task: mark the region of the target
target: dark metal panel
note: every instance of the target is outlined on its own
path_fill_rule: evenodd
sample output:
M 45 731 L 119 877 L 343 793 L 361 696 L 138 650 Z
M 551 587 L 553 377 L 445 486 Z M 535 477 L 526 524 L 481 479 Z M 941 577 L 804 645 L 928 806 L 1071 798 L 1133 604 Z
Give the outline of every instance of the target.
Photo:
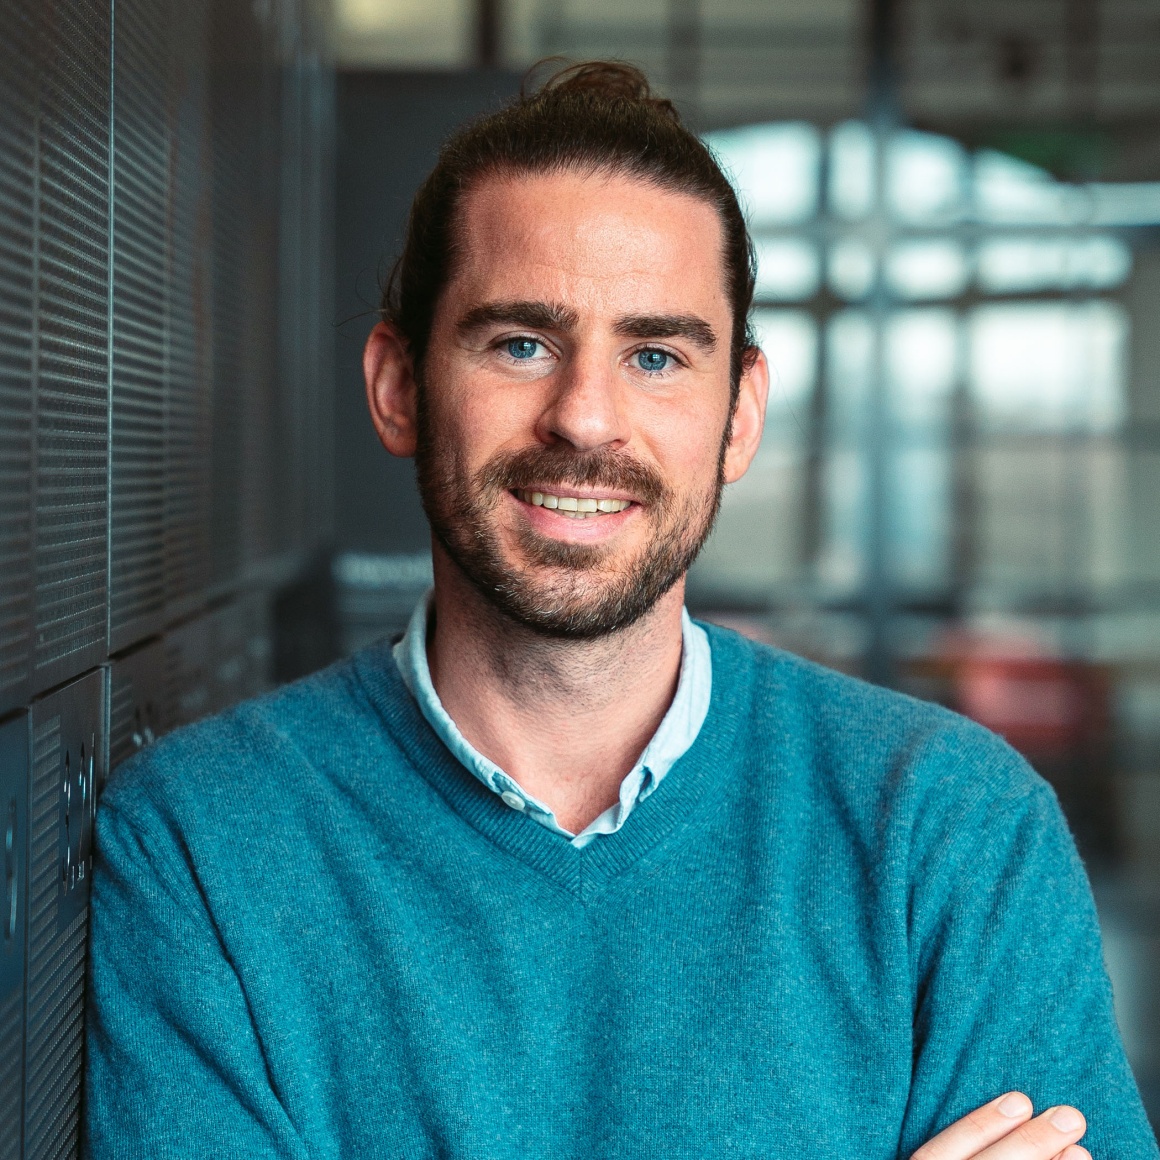
M 165 575 L 167 618 L 173 621 L 187 615 L 203 602 L 210 577 L 210 464 L 211 268 L 212 220 L 207 78 L 208 16 L 206 0 L 171 0 L 173 26 L 169 100 L 172 135 L 169 198 L 171 208 L 168 361 L 165 442 Z
M 309 495 L 316 478 L 311 446 L 318 433 L 310 430 L 310 403 L 317 376 L 318 297 L 317 292 L 318 256 L 314 245 L 317 179 L 309 113 L 311 94 L 302 30 L 296 28 L 287 38 L 286 57 L 280 71 L 282 116 L 279 274 L 280 294 L 281 381 L 288 389 L 279 390 L 276 399 L 276 435 L 278 452 L 272 459 L 278 496 L 276 542 L 280 553 L 301 551 L 312 537 L 308 511 Z
M 322 33 L 315 30 L 305 62 L 307 90 L 305 143 L 311 157 L 304 216 L 309 235 L 306 243 L 308 280 L 304 292 L 311 343 L 308 357 L 306 423 L 302 456 L 309 465 L 310 482 L 306 498 L 307 548 L 330 541 L 333 533 L 333 405 L 335 304 L 333 295 L 335 259 L 333 244 L 335 156 L 334 152 L 335 118 L 333 74 L 323 64 L 317 44 Z
M 24 1056 L 24 1003 L 29 767 L 29 729 L 27 716 L 22 714 L 0 727 L 0 856 L 2 860 L 0 906 L 0 1160 L 20 1160 L 21 1139 Z
M 269 686 L 271 650 L 269 596 L 262 591 L 247 594 L 215 610 L 210 617 L 212 660 L 212 710 L 216 712 L 261 693 Z
M 35 132 L 37 77 L 35 62 L 35 0 L 9 0 L 0 7 L 0 712 L 27 700 L 31 653 L 31 514 L 33 315 Z
M 153 0 L 118 0 L 114 10 L 113 298 L 110 496 L 109 625 L 110 649 L 122 650 L 159 629 L 165 605 L 164 544 L 165 492 L 165 401 L 169 303 L 169 178 L 171 146 L 167 102 L 170 28 L 169 5 Z
M 264 347 L 250 324 L 254 293 L 263 289 L 254 257 L 269 242 L 269 224 L 259 221 L 260 86 L 257 65 L 259 47 L 252 7 L 225 0 L 213 0 L 211 34 L 211 116 L 213 220 L 212 513 L 213 585 L 218 589 L 230 587 L 241 574 L 243 563 L 243 523 L 245 479 L 257 466 L 245 463 L 248 416 L 247 400 Z
M 124 761 L 155 741 L 165 730 L 166 723 L 170 716 L 165 703 L 165 646 L 160 639 L 108 663 L 107 716 L 108 755 L 105 767 L 110 774 Z M 98 784 L 98 797 L 104 786 Z
M 275 463 L 292 448 L 280 423 L 279 310 L 278 240 L 281 188 L 280 171 L 286 160 L 282 137 L 282 101 L 283 66 L 293 33 L 289 19 L 296 5 L 285 3 L 251 9 L 252 81 L 255 116 L 253 151 L 248 160 L 252 194 L 253 232 L 245 271 L 246 281 L 244 400 L 241 525 L 243 576 L 253 577 L 261 572 L 261 566 L 279 553 L 277 514 L 282 500 Z
M 40 110 L 37 280 L 38 356 L 35 401 L 36 488 L 35 505 L 36 622 L 34 688 L 45 688 L 103 660 L 106 649 L 108 365 L 109 119 L 109 6 L 101 0 L 49 0 L 40 6 Z
M 83 1015 L 93 817 L 96 785 L 104 779 L 101 765 L 105 749 L 103 708 L 104 672 L 97 670 L 33 704 L 30 716 L 32 775 L 30 806 L 30 863 L 24 1137 L 26 1160 L 56 1160 L 74 1156 L 78 1145 L 83 1037 Z
M 170 730 L 199 720 L 213 711 L 213 676 L 212 631 L 210 618 L 202 616 L 168 632 L 163 640 L 165 673 L 164 681 L 166 718 L 165 729 Z

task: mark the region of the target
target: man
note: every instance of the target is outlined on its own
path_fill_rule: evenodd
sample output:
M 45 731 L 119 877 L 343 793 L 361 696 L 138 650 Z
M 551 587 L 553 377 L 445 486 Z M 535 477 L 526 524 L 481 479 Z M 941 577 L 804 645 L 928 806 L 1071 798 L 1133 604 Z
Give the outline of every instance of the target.
M 433 533 L 434 594 L 417 609 L 405 638 L 164 741 L 117 776 L 102 806 L 94 903 L 87 1135 L 92 1156 L 507 1157 L 919 1156 L 927 1160 L 1157 1157 L 1116 1033 L 1088 887 L 1052 794 L 1001 741 L 947 712 L 871 687 L 687 619 L 683 575 L 710 530 L 722 486 L 742 476 L 760 443 L 769 372 L 746 332 L 753 285 L 751 250 L 734 194 L 709 154 L 627 66 L 583 66 L 452 139 L 416 200 L 403 259 L 364 354 L 371 418 L 390 453 L 414 456 Z

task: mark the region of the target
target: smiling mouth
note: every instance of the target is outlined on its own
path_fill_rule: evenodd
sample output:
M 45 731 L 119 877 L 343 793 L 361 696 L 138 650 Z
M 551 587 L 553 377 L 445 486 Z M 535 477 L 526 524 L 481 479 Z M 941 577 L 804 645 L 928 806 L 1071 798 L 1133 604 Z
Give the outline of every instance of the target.
M 594 518 L 609 514 L 615 514 L 631 506 L 631 500 L 604 498 L 581 498 L 573 496 L 561 496 L 546 492 L 525 490 L 515 491 L 516 496 L 524 502 L 533 506 L 540 506 L 553 510 L 566 517 L 576 519 Z

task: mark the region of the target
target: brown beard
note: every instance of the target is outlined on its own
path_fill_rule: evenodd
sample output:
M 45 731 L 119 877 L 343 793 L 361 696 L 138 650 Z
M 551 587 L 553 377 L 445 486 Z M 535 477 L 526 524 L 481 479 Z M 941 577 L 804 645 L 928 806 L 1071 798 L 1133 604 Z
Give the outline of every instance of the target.
M 466 577 L 490 603 L 514 621 L 545 636 L 580 640 L 596 638 L 625 628 L 639 620 L 685 574 L 710 533 L 720 505 L 729 426 L 722 437 L 714 483 L 708 492 L 679 501 L 654 469 L 625 452 L 602 449 L 580 452 L 564 444 L 535 446 L 494 457 L 470 478 L 455 447 L 433 430 L 422 386 L 419 395 L 416 461 L 419 490 L 434 536 Z M 526 526 L 519 531 L 519 545 L 526 563 L 517 567 L 506 562 L 497 533 L 489 521 L 504 493 L 534 487 L 543 490 L 554 485 L 588 486 L 626 492 L 643 506 L 655 531 L 636 559 L 616 567 L 604 546 L 567 543 L 544 536 Z

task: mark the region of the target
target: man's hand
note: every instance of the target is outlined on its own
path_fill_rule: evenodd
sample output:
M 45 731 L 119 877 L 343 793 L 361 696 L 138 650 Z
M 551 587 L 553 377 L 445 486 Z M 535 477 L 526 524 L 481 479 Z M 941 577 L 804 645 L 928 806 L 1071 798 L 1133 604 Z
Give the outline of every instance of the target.
M 910 1160 L 1091 1160 L 1090 1153 L 1076 1143 L 1086 1131 L 1086 1121 L 1079 1111 L 1067 1105 L 1054 1107 L 1033 1118 L 1033 1105 L 1023 1093 L 1013 1092 L 999 1097 L 951 1125 L 916 1151 Z

